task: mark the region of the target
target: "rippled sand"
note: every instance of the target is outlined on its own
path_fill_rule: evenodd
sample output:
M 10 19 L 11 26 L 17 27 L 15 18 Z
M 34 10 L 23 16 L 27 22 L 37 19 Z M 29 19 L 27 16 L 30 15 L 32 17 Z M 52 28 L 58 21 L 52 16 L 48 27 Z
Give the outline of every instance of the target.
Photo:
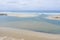
M 18 40 L 60 40 L 60 35 L 54 34 L 50 34 L 37 32 L 30 31 L 24 30 L 15 29 L 9 28 L 4 27 L 6 28 L 2 27 L 0 27 L 0 37 L 9 37 L 7 38 L 11 37 L 14 38 Z

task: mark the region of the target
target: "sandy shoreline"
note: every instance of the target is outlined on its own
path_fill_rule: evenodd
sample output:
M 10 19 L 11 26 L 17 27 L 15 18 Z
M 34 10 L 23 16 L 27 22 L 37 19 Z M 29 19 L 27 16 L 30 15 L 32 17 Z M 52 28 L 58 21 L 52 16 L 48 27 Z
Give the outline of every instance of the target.
M 41 14 L 33 14 L 35 13 L 31 14 L 27 14 L 29 13 L 24 14 L 20 13 L 21 14 L 14 13 L 16 14 L 7 14 L 7 16 L 11 16 L 20 17 L 24 18 L 22 17 L 26 18 L 24 17 L 35 17 Z
M 25 30 L 12 29 L 10 28 L 0 27 L 0 36 L 7 36 L 5 35 L 10 36 L 11 36 L 15 38 L 23 38 L 25 40 L 60 40 L 60 34 L 50 34 L 46 33 L 36 32 Z M 23 17 L 34 17 L 39 15 L 20 15 L 18 14 L 19 15 L 15 14 L 11 15 L 13 14 L 9 14 L 6 16 L 10 16 Z M 53 16 L 47 16 L 49 17 L 45 17 L 52 20 L 56 20 L 58 19 L 52 18 Z M 58 20 L 60 20 L 59 18 Z M 55 17 L 56 16 L 54 16 L 54 17 Z
M 47 19 L 54 20 L 60 20 L 60 15 L 54 15 L 46 17 Z
M 7 14 L 7 16 L 9 16 L 20 17 L 24 18 L 31 17 L 36 17 L 41 15 L 39 14 Z M 54 15 L 46 17 L 47 19 L 54 20 L 60 20 L 60 15 Z
M 0 27 L 0 36 L 3 35 L 7 36 L 5 35 L 10 36 L 17 38 L 23 38 L 25 40 L 60 40 L 60 35 L 56 34 L 50 34 L 46 33 L 36 32 L 26 30 L 14 29 L 2 27 Z

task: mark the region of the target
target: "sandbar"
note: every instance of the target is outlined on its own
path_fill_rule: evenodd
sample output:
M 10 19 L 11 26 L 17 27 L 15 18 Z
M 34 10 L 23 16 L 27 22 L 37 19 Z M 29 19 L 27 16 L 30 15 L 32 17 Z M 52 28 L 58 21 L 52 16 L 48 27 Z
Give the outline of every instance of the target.
M 60 15 L 54 15 L 46 17 L 47 19 L 54 20 L 60 20 Z

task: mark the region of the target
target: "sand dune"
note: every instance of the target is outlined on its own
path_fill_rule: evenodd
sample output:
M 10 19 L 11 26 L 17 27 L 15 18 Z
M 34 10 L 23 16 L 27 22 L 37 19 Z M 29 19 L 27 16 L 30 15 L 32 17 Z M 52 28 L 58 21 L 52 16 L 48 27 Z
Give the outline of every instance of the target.
M 0 37 L 4 37 L 2 38 L 6 37 L 4 38 L 9 37 L 7 38 L 11 37 L 9 38 L 15 38 L 17 40 L 60 40 L 60 35 L 56 34 L 50 34 L 46 33 L 36 32 L 26 30 L 16 29 L 3 27 L 0 27 Z

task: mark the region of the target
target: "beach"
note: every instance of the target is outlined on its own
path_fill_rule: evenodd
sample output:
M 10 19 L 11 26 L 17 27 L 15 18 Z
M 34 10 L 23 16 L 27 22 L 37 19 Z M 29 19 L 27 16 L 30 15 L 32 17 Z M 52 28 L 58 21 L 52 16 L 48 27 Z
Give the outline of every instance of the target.
M 14 29 L 8 28 L 0 27 L 0 38 L 2 35 L 2 37 L 6 36 L 4 37 L 8 36 L 6 37 L 12 37 L 16 39 L 23 40 L 60 40 L 60 35 L 56 34 L 50 34 L 46 33 L 36 32 L 26 30 Z
M 52 33 L 59 33 L 59 31 L 57 32 L 57 30 L 60 30 L 59 28 L 60 28 L 59 26 L 57 27 L 57 25 L 51 24 L 43 21 L 35 21 L 36 19 L 33 18 L 32 17 L 36 17 L 40 15 L 36 15 L 36 14 L 30 14 L 30 15 L 29 14 L 7 14 L 7 17 L 6 16 L 2 17 L 2 20 L 5 21 L 6 20 L 6 21 L 9 21 L 4 24 L 2 24 L 2 26 L 0 25 L 0 38 L 2 40 L 4 37 L 6 40 L 11 40 L 14 39 L 14 40 L 60 40 L 60 34 L 52 34 Z M 14 17 L 17 17 L 18 19 L 17 21 L 13 21 L 16 20 L 16 18 L 14 19 Z M 28 20 L 28 18 L 32 18 L 31 20 Z M 24 18 L 27 18 L 27 19 L 24 19 Z M 40 32 L 42 30 L 43 32 Z M 5 18 L 5 20 L 3 20 Z M 11 20 L 13 20 L 12 22 Z M 18 20 L 20 20 L 19 22 Z M 49 32 L 51 32 L 51 34 Z M 21 21 L 21 20 L 23 20 Z M 40 31 L 38 32 L 38 31 Z M 49 17 L 50 17 L 50 16 Z M 11 18 L 10 17 L 11 17 Z M 13 18 L 12 17 L 13 17 Z M 21 19 L 22 18 L 22 19 Z M 34 20 L 33 20 L 34 19 Z M 33 21 L 32 21 L 33 20 Z M 4 22 L 3 23 L 4 23 Z
M 60 15 L 54 15 L 46 17 L 47 19 L 54 20 L 60 20 Z
M 0 40 L 60 40 L 60 0 L 0 0 Z
M 21 18 L 25 17 L 23 18 L 28 17 L 36 17 L 40 15 L 42 14 L 30 13 L 32 14 L 28 13 L 30 14 L 26 13 L 22 13 L 21 11 L 21 13 L 17 12 L 19 13 L 11 12 L 6 12 L 8 13 L 4 12 L 0 12 L 0 15 L 4 16 L 10 16 L 14 17 L 12 16 L 17 17 L 23 17 Z M 7 15 L 5 15 L 5 14 L 6 14 Z
M 27 14 L 29 13 L 23 14 L 25 13 L 21 14 L 23 13 L 18 14 L 17 13 L 13 14 L 7 14 L 7 16 L 11 16 L 18 17 L 23 17 L 21 18 L 25 17 L 23 18 L 28 17 L 35 17 L 39 15 L 32 13 L 34 14 Z

